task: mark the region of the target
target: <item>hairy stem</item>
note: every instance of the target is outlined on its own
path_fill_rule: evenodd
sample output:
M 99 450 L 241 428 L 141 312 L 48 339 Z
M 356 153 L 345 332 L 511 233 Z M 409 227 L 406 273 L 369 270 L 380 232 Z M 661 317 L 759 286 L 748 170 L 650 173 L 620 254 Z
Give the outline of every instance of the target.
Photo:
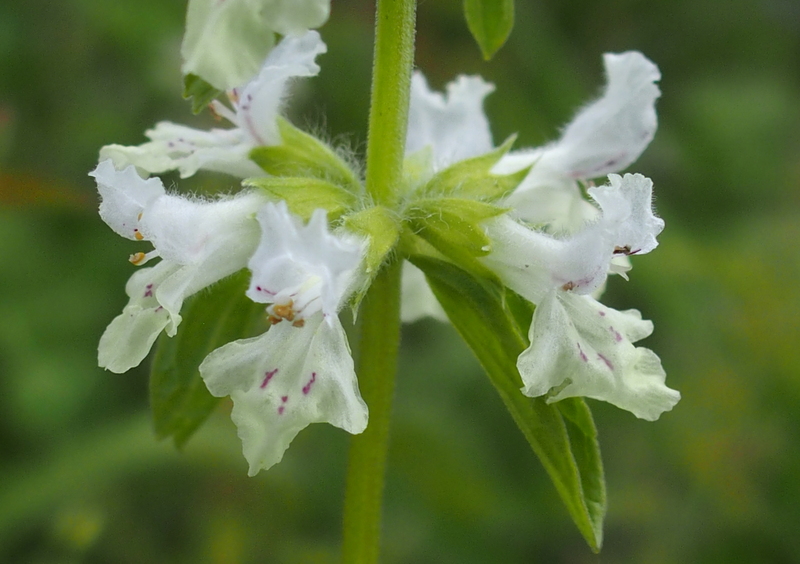
M 382 504 L 388 447 L 390 418 L 400 336 L 400 300 L 401 260 L 384 266 L 374 281 L 360 308 L 360 352 L 357 370 L 361 392 L 369 408 L 369 425 L 364 433 L 352 438 L 349 456 L 344 515 L 343 562 L 347 564 L 376 564 L 379 560 Z M 416 0 L 377 0 L 375 45 L 367 153 L 366 190 L 377 204 L 391 204 L 398 193 L 402 177 L 414 44 Z
M 375 45 L 367 153 L 366 190 L 379 203 L 388 203 L 392 201 L 402 176 L 402 166 L 404 157 L 410 89 L 410 78 L 413 65 L 416 0 L 378 0 L 377 5 Z
M 350 447 L 344 516 L 343 562 L 349 564 L 374 564 L 378 562 L 380 545 L 381 513 L 389 435 L 389 428 L 399 343 L 400 277 L 402 263 L 398 261 L 383 269 L 375 280 L 361 306 L 361 335 L 358 371 L 360 391 L 369 407 L 369 424 L 365 432 L 352 438 Z

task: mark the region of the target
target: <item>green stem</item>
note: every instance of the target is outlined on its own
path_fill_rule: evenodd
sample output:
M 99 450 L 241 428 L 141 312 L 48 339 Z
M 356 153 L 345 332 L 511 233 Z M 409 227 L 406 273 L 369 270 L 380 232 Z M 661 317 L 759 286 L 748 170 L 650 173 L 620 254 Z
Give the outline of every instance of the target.
M 369 423 L 365 432 L 352 438 L 349 456 L 344 514 L 343 560 L 344 564 L 376 564 L 379 559 L 382 504 L 388 446 L 390 418 L 400 336 L 400 298 L 401 260 L 386 265 L 374 280 L 360 308 L 360 322 L 361 336 L 357 371 L 361 393 L 369 408 Z M 413 64 L 416 0 L 377 0 L 375 45 L 367 153 L 366 189 L 377 204 L 391 204 L 400 187 L 405 147 L 411 73 Z
M 400 335 L 400 278 L 402 262 L 397 261 L 384 268 L 374 281 L 360 308 L 361 330 L 360 352 L 357 372 L 362 395 L 369 407 L 369 423 L 365 433 L 352 437 L 349 455 L 344 516 L 343 564 L 374 564 L 378 562 L 380 545 L 381 511 L 388 446 L 390 419 Z
M 378 0 L 377 7 L 375 44 L 367 153 L 366 190 L 379 203 L 390 203 L 402 178 L 402 166 L 404 157 L 410 89 L 410 79 L 413 66 L 416 0 Z

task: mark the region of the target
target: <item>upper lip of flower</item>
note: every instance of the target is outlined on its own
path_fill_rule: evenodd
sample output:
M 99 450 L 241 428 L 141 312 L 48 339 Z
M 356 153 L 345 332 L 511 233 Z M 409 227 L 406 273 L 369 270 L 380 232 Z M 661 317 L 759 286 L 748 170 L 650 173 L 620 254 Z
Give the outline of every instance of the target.
M 248 82 L 231 90 L 229 94 L 233 110 L 215 99 L 211 104 L 212 111 L 235 125 L 232 129 L 214 129 L 204 131 L 163 121 L 145 133 L 152 140 L 139 146 L 128 147 L 117 145 L 109 145 L 101 149 L 101 158 L 112 158 L 118 167 L 133 164 L 153 174 L 179 169 L 182 177 L 190 176 L 200 169 L 222 172 L 242 177 L 263 176 L 264 172 L 249 158 L 249 152 L 257 146 L 279 144 L 280 140 L 276 122 L 288 83 L 294 78 L 315 76 L 320 70 L 314 59 L 327 50 L 317 31 L 308 31 L 304 34 L 286 36 L 267 56 L 259 72 Z
M 295 316 L 302 319 L 320 310 L 328 318 L 335 316 L 354 287 L 361 273 L 366 243 L 352 235 L 336 235 L 329 233 L 325 210 L 319 209 L 314 212 L 308 224 L 303 226 L 289 212 L 284 201 L 277 204 L 268 203 L 259 210 L 257 218 L 261 227 L 261 242 L 248 263 L 253 275 L 247 295 L 256 302 L 286 305 L 291 301 L 290 313 L 293 321 Z M 277 314 L 278 319 L 288 317 Z

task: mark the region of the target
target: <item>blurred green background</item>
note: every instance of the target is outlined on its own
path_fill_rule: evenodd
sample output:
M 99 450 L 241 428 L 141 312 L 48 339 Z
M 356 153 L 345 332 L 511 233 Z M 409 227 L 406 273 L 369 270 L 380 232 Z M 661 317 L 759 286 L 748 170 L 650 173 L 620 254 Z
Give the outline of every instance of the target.
M 465 27 L 458 0 L 424 0 L 419 7 L 417 63 L 437 89 L 459 73 L 479 73 L 498 86 L 486 103 L 496 141 L 518 131 L 523 148 L 553 139 L 579 106 L 597 94 L 602 82 L 601 53 L 638 48 L 661 67 L 660 129 L 654 142 L 632 169 L 654 178 L 659 213 L 668 224 L 656 253 L 635 259 L 630 283 L 614 279 L 604 301 L 618 308 L 636 307 L 657 324 L 646 345 L 657 351 L 682 401 L 655 424 L 592 401 L 601 437 L 610 496 L 604 551 L 593 556 L 569 520 L 543 470 L 469 353 L 449 327 L 426 320 L 405 328 L 388 475 L 384 542 L 386 563 L 656 563 L 799 562 L 800 558 L 800 189 L 800 4 L 795 0 L 607 0 L 517 0 L 517 23 L 509 42 L 490 63 L 483 62 Z M 103 143 L 142 143 L 144 130 L 160 119 L 207 126 L 208 116 L 194 117 L 180 97 L 179 50 L 185 6 L 183 1 L 7 0 L 0 3 L 0 510 L 0 563 L 169 563 L 335 562 L 338 549 L 347 436 L 322 424 L 302 431 L 279 466 L 250 479 L 225 403 L 182 453 L 153 437 L 148 411 L 146 365 L 120 377 L 95 367 L 98 335 L 125 304 L 124 283 L 133 270 L 126 258 L 135 245 L 114 235 L 98 218 L 95 188 L 88 175 Z M 321 31 L 329 47 L 319 78 L 301 83 L 289 111 L 294 121 L 364 151 L 373 11 L 370 1 L 334 1 L 331 20 Z M 231 186 L 230 178 L 202 176 L 179 184 L 182 191 Z

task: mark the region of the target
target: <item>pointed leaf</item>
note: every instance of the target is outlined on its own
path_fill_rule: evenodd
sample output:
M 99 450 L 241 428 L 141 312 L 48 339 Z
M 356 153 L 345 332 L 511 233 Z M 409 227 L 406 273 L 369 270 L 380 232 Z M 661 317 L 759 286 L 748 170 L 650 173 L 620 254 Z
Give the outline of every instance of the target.
M 355 204 L 356 198 L 352 193 L 336 185 L 320 179 L 299 177 L 258 177 L 244 180 L 242 185 L 256 187 L 266 191 L 273 199 L 286 201 L 289 211 L 307 221 L 316 209 L 325 209 L 328 213 L 329 220 L 333 220 Z
M 464 0 L 464 7 L 465 15 L 469 29 L 479 45 L 485 60 L 489 60 L 506 41 L 513 27 L 514 21 L 514 0 Z
M 553 404 L 560 410 L 566 424 L 572 449 L 580 474 L 585 504 L 590 517 L 598 547 L 602 544 L 603 534 L 602 525 L 606 511 L 606 493 L 604 473 L 597 436 L 597 432 L 590 409 L 583 398 L 569 398 Z
M 505 209 L 489 204 L 473 200 L 454 198 L 432 198 L 416 201 L 408 213 L 407 223 L 413 232 L 460 266 L 482 277 L 492 278 L 493 274 L 475 258 L 489 254 L 491 242 L 480 223 L 486 220 L 504 213 Z
M 489 201 L 495 201 L 514 190 L 529 173 L 529 167 L 508 175 L 492 174 L 491 170 L 511 148 L 517 136 L 512 135 L 501 146 L 490 152 L 479 156 L 460 161 L 434 175 L 425 185 L 422 189 L 422 194 L 429 196 L 446 196 L 455 194 L 462 198 L 468 198 Z
M 330 147 L 316 138 L 296 128 L 285 119 L 278 117 L 277 121 L 282 143 L 278 145 L 257 147 L 250 152 L 250 158 L 264 170 L 273 176 L 308 177 L 322 179 L 344 187 L 354 192 L 360 191 L 360 183 L 357 176 L 346 162 Z
M 368 238 L 369 242 L 366 258 L 366 272 L 375 275 L 387 256 L 394 248 L 400 234 L 399 225 L 394 213 L 382 206 L 375 206 L 347 216 L 344 220 L 345 227 L 354 232 L 363 235 Z
M 253 335 L 264 318 L 264 305 L 252 302 L 245 294 L 249 281 L 249 271 L 243 270 L 220 282 L 208 291 L 195 296 L 184 308 L 182 322 L 174 338 L 162 335 L 157 345 L 150 376 L 150 398 L 156 433 L 160 438 L 173 437 L 176 446 L 181 447 L 200 426 L 210 414 L 219 401 L 209 393 L 199 374 L 198 367 L 202 361 L 211 351 L 228 342 Z
M 470 274 L 449 263 L 426 257 L 414 256 L 409 259 L 424 272 L 432 289 L 454 326 L 473 351 L 500 395 L 510 413 L 548 473 L 576 525 L 592 549 L 598 551 L 602 541 L 601 534 L 605 500 L 602 469 L 596 441 L 591 433 L 593 427 L 578 404 L 572 404 L 564 408 L 569 417 L 565 420 L 557 406 L 546 404 L 542 398 L 527 398 L 520 392 L 521 380 L 516 367 L 517 356 L 528 346 L 523 330 L 516 323 L 514 317 L 503 305 L 503 299 Z

